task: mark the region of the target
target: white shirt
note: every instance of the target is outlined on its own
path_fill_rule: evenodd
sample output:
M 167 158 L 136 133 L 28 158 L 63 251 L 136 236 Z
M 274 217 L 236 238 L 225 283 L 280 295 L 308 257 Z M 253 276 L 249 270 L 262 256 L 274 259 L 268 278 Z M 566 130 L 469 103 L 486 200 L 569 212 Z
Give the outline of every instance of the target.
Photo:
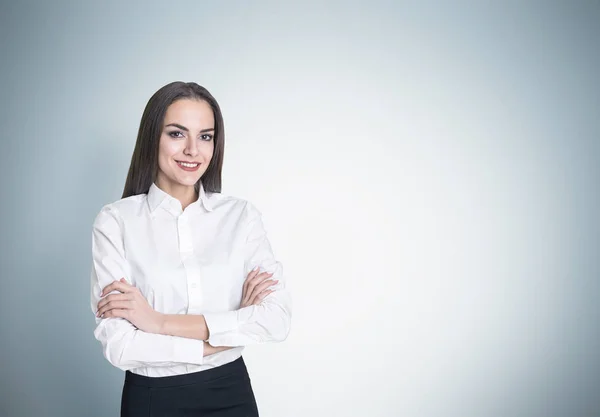
M 209 330 L 208 342 L 213 346 L 237 346 L 205 357 L 203 340 L 143 332 L 125 319 L 116 317 L 96 318 L 95 338 L 101 342 L 104 355 L 113 366 L 145 376 L 168 376 L 200 371 L 228 363 L 240 357 L 245 345 L 284 341 L 290 331 L 291 298 L 286 286 L 281 263 L 275 259 L 261 219 L 261 213 L 248 201 L 219 193 L 206 193 L 201 184 L 198 199 L 183 210 L 180 202 L 153 183 L 147 194 L 134 195 L 103 206 L 94 221 L 92 237 L 91 308 L 95 315 L 102 289 L 113 281 L 124 277 L 131 284 L 137 287 L 156 311 L 166 314 L 203 314 Z M 260 304 L 240 308 L 243 284 L 248 274 L 256 265 L 263 271 L 274 272 L 272 279 L 280 282 L 272 287 L 275 291 L 266 296 Z

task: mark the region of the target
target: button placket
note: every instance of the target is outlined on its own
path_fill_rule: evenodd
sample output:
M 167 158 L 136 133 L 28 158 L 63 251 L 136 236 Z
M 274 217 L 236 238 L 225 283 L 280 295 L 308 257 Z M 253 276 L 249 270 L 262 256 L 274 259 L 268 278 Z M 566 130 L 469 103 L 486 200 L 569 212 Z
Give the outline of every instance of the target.
M 188 313 L 194 314 L 200 311 L 202 298 L 202 291 L 199 276 L 199 270 L 193 258 L 193 242 L 192 229 L 186 216 L 183 214 L 178 217 L 178 228 L 180 244 L 180 254 L 186 275 L 188 298 Z
M 189 303 L 188 308 L 188 313 L 196 313 L 201 310 L 202 302 L 202 291 L 200 279 L 199 270 L 193 258 L 189 258 L 186 262 L 186 269 L 188 280 L 188 299 Z
M 191 229 L 189 225 L 189 221 L 184 215 L 180 215 L 177 221 L 178 225 L 179 241 L 179 248 L 181 256 L 184 258 L 190 255 L 193 251 L 193 245 Z

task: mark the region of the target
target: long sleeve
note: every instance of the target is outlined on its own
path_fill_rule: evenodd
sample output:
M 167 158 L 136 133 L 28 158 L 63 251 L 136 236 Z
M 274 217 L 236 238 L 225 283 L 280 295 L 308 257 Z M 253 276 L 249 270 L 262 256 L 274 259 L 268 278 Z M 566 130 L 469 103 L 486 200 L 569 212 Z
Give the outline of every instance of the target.
M 266 296 L 260 304 L 244 307 L 234 311 L 208 313 L 204 314 L 209 332 L 208 342 L 213 346 L 240 346 L 272 342 L 279 342 L 285 340 L 289 334 L 291 317 L 292 303 L 291 296 L 287 288 L 281 264 L 275 258 L 262 221 L 262 215 L 249 201 L 246 206 L 245 215 L 248 233 L 245 248 L 245 271 L 247 275 L 255 266 L 259 266 L 262 270 L 274 273 L 272 279 L 280 282 L 272 287 L 275 291 Z
M 115 207 L 109 206 L 104 206 L 94 221 L 92 237 L 92 250 L 93 262 L 91 274 L 91 307 L 96 323 L 94 334 L 95 338 L 101 342 L 104 356 L 113 365 L 123 370 L 127 370 L 139 367 L 161 367 L 179 365 L 186 363 L 203 365 L 204 341 L 180 337 L 148 333 L 138 329 L 126 319 L 114 317 L 104 318 L 95 317 L 97 307 L 102 289 L 113 281 L 124 277 L 130 281 L 130 273 L 131 269 L 125 257 L 119 214 Z

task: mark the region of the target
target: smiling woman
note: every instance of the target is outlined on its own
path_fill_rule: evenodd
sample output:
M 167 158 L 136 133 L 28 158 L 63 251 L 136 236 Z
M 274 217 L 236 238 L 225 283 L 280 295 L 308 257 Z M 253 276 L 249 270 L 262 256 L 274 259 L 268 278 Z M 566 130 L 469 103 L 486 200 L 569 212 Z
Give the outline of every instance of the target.
M 102 207 L 94 222 L 92 238 L 91 307 L 96 315 L 95 338 L 102 343 L 104 356 L 113 365 L 125 371 L 121 403 L 121 416 L 162 415 L 233 416 L 258 416 L 258 409 L 242 353 L 245 345 L 284 341 L 289 333 L 291 314 L 291 298 L 286 286 L 281 264 L 275 259 L 258 209 L 248 201 L 221 193 L 221 177 L 224 143 L 223 119 L 217 102 L 207 90 L 194 83 L 174 82 L 163 87 L 151 97 L 143 113 L 122 198 Z

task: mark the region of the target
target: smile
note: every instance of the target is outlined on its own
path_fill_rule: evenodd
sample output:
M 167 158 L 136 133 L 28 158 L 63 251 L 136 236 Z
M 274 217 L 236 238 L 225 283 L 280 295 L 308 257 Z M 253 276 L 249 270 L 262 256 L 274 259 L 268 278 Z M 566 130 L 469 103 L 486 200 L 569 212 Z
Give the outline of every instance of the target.
M 200 163 L 189 163 L 178 161 L 176 161 L 177 163 L 180 167 L 181 168 L 187 171 L 194 171 L 199 168 Z

